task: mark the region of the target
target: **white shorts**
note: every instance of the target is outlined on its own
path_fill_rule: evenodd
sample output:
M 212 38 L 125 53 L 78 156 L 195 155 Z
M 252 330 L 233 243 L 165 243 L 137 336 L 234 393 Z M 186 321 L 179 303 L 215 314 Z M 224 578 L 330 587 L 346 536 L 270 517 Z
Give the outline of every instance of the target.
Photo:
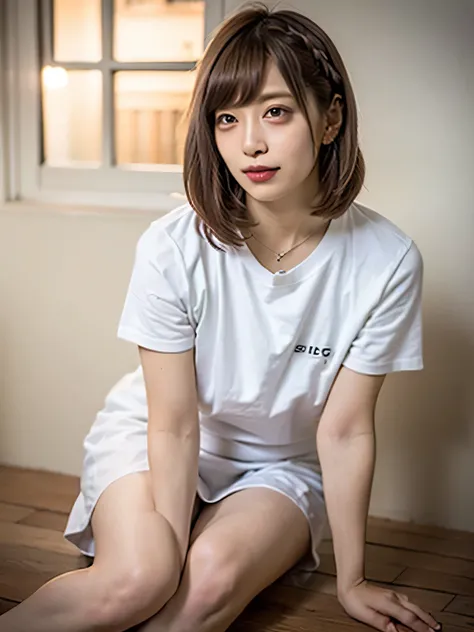
M 326 514 L 323 493 L 321 471 L 315 452 L 297 457 L 283 458 L 264 446 L 244 447 L 201 431 L 197 496 L 206 503 L 215 503 L 235 492 L 254 487 L 264 487 L 282 493 L 299 507 L 308 521 L 311 534 L 311 547 L 307 554 L 294 568 L 298 571 L 315 571 L 319 565 L 317 550 L 326 526 Z M 81 480 L 80 492 L 70 513 L 64 536 L 84 554 L 91 557 L 95 556 L 94 539 L 91 527 L 91 515 L 101 494 L 114 481 L 130 473 L 148 470 L 146 406 L 138 407 L 132 413 L 129 407 L 121 406 L 120 397 L 113 397 L 113 390 L 107 399 L 105 408 L 99 413 L 84 441 L 85 452 Z

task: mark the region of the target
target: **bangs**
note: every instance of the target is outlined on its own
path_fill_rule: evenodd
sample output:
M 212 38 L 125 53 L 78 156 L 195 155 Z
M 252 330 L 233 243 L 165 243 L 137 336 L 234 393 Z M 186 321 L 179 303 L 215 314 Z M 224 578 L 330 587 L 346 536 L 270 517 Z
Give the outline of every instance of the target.
M 207 118 L 211 118 L 217 110 L 246 106 L 258 98 L 263 88 L 269 63 L 274 62 L 282 75 L 290 92 L 303 112 L 308 122 L 307 93 L 309 86 L 304 80 L 301 60 L 292 48 L 291 43 L 273 36 L 265 28 L 252 26 L 251 30 L 241 31 L 224 47 L 211 70 L 202 103 L 204 114 Z M 304 59 L 308 66 L 312 60 Z
M 267 65 L 270 60 L 271 55 L 264 42 L 263 38 L 259 38 L 255 31 L 242 34 L 229 43 L 217 60 L 210 75 L 203 105 L 207 115 L 213 114 L 217 110 L 227 107 L 241 107 L 247 105 L 257 98 L 263 87 Z

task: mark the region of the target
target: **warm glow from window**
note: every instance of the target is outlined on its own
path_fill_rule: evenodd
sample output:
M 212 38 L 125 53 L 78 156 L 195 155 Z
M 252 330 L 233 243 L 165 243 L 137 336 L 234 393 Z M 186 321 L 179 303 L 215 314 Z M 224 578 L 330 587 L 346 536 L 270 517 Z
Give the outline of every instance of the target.
M 45 88 L 49 90 L 56 90 L 61 88 L 65 88 L 68 84 L 68 73 L 64 68 L 60 67 L 47 66 L 43 68 L 43 83 Z
M 53 166 L 75 165 L 81 163 L 96 167 L 105 156 L 109 164 L 130 165 L 182 165 L 187 126 L 184 115 L 188 107 L 194 84 L 194 74 L 190 67 L 201 57 L 204 48 L 205 0 L 107 0 L 114 12 L 101 13 L 102 0 L 52 0 L 53 59 L 46 58 L 42 70 L 43 151 L 46 164 Z M 183 69 L 165 70 L 159 67 L 169 63 L 182 63 Z M 138 65 L 147 62 L 155 67 L 141 69 Z M 103 33 L 108 43 L 103 51 L 102 40 Z M 110 82 L 113 86 L 113 95 L 109 94 Z

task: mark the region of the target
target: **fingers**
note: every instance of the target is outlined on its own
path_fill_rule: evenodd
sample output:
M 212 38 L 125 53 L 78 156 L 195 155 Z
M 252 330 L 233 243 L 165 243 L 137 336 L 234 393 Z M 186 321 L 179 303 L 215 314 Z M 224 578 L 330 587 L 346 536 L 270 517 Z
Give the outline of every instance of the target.
M 381 632 L 399 632 L 395 625 L 391 620 L 389 616 L 386 616 L 374 610 L 372 610 L 370 614 L 365 621 Z
M 433 619 L 433 628 L 431 624 L 418 615 L 419 610 L 422 612 L 425 618 L 432 619 L 413 604 L 405 599 L 400 600 L 397 594 L 397 598 L 391 598 L 389 602 L 385 602 L 384 606 L 381 610 L 383 613 L 395 619 L 414 632 L 431 632 L 437 624 Z
M 415 604 L 411 602 L 407 596 L 402 594 L 397 594 L 404 607 L 410 610 L 416 615 L 430 627 L 434 630 L 439 625 L 437 621 L 428 613 L 424 612 L 420 607 Z

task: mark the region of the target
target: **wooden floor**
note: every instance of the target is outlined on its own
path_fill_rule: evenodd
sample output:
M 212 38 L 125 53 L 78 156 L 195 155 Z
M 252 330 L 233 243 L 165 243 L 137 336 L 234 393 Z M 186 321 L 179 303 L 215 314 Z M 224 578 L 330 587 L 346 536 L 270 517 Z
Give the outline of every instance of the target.
M 51 578 L 61 573 L 86 566 L 88 562 L 62 536 L 68 513 L 78 492 L 78 478 L 6 467 L 0 467 L 0 613 L 5 612 L 32 593 Z M 367 572 L 369 579 L 381 584 L 398 587 L 443 624 L 443 632 L 474 632 L 474 534 L 422 527 L 370 518 L 367 542 Z M 321 548 L 321 570 L 309 577 L 280 580 L 257 597 L 231 628 L 232 632 L 336 632 L 366 630 L 370 628 L 349 618 L 339 605 L 335 596 L 335 568 L 331 542 L 324 541 Z

